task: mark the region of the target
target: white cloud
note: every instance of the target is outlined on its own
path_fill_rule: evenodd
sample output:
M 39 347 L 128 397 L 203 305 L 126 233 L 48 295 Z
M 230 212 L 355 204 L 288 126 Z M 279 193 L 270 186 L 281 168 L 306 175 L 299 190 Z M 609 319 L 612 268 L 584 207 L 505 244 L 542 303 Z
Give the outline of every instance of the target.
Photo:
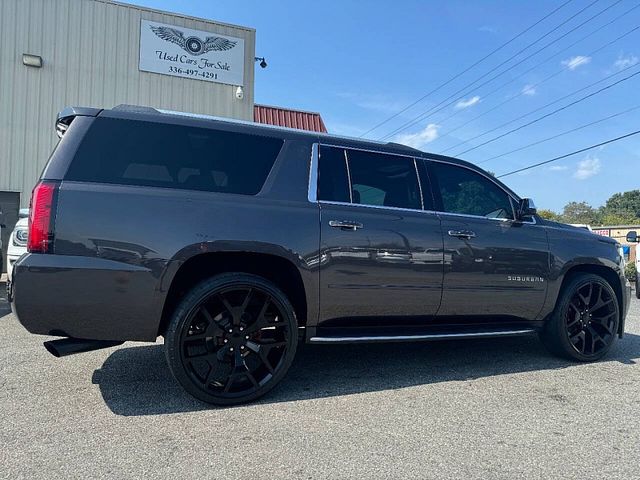
M 478 31 L 482 32 L 491 33 L 496 33 L 497 31 L 495 28 L 487 25 L 484 25 L 480 27 L 479 26 Z
M 615 62 L 614 61 L 613 67 L 618 70 L 622 70 L 626 68 L 630 67 L 638 63 L 639 60 L 637 56 L 632 55 L 624 56 L 620 54 Z
M 387 113 L 395 113 L 406 107 L 406 102 L 402 102 L 387 95 L 381 94 L 358 93 L 346 91 L 347 92 L 338 92 L 336 95 L 340 98 L 344 99 L 361 108 L 368 110 L 377 111 Z
M 535 86 L 531 85 L 525 85 L 522 90 L 522 94 L 526 95 L 531 96 L 535 95 L 537 91 Z
M 549 167 L 549 170 L 554 171 L 563 171 L 568 169 L 568 167 L 563 165 L 554 165 Z
M 438 131 L 441 125 L 433 124 L 429 124 L 422 130 L 412 134 L 402 134 L 397 136 L 394 141 L 419 149 L 423 148 L 424 146 L 438 138 Z
M 573 176 L 579 180 L 584 180 L 589 178 L 597 174 L 601 169 L 601 163 L 598 157 L 588 157 L 578 163 L 578 167 Z
M 480 98 L 479 96 L 475 96 L 466 100 L 461 100 L 456 104 L 455 108 L 457 109 L 461 109 L 470 107 L 480 102 Z
M 588 64 L 591 60 L 591 57 L 579 55 L 579 56 L 572 57 L 568 59 L 561 62 L 562 65 L 567 67 L 571 70 L 574 70 L 580 66 Z

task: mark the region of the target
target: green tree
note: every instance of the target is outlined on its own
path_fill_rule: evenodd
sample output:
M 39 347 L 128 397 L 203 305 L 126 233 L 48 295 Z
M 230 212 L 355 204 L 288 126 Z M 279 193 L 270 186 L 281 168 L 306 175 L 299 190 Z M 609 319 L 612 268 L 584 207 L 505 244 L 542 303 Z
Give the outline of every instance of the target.
M 599 212 L 587 203 L 588 202 L 570 202 L 565 205 L 561 218 L 563 222 L 575 224 L 599 224 Z
M 640 190 L 626 191 L 628 192 L 617 193 L 611 196 L 600 210 L 603 217 L 610 217 L 619 221 L 613 222 L 603 220 L 604 224 L 630 224 L 637 223 L 640 219 Z
M 561 219 L 559 214 L 549 209 L 538 209 L 537 212 L 539 216 L 545 219 L 559 222 Z
M 631 225 L 635 224 L 640 223 L 640 219 L 636 217 L 632 214 L 626 213 L 619 214 L 613 213 L 603 213 L 600 215 L 599 224 L 602 225 Z

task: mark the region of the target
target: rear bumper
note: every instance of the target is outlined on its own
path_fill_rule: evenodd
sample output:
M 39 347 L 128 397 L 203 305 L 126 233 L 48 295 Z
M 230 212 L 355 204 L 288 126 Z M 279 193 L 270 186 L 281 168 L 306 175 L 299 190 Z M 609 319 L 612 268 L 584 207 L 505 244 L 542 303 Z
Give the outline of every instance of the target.
M 14 263 L 11 287 L 11 307 L 20 322 L 30 333 L 99 340 L 128 340 L 155 341 L 160 318 L 155 288 L 157 283 L 150 270 L 138 266 L 97 258 L 59 255 L 25 254 Z

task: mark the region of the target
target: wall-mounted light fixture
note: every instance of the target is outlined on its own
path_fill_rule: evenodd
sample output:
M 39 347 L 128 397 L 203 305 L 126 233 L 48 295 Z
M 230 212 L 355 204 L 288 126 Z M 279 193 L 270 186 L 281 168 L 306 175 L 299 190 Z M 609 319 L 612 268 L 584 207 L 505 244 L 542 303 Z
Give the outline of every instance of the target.
M 42 67 L 43 63 L 42 57 L 36 55 L 28 54 L 23 54 L 22 57 L 22 61 L 25 66 L 40 68 Z
M 265 68 L 267 67 L 267 63 L 264 57 L 254 57 L 254 61 L 256 62 L 260 61 L 260 67 L 264 69 Z

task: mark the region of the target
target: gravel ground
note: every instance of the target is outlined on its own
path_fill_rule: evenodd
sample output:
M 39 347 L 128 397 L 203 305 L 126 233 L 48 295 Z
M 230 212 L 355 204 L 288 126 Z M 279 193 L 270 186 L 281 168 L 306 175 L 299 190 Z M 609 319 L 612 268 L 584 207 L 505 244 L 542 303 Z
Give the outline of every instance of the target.
M 634 297 L 625 335 L 605 360 L 595 364 L 574 364 L 548 355 L 535 336 L 476 341 L 360 346 L 303 346 L 287 378 L 278 389 L 257 404 L 225 409 L 207 407 L 185 394 L 172 378 L 165 363 L 162 345 L 129 343 L 120 347 L 58 359 L 43 350 L 43 338 L 28 334 L 10 313 L 5 297 L 0 297 L 0 477 L 13 479 L 121 477 L 192 478 L 464 478 L 640 478 L 640 301 Z

